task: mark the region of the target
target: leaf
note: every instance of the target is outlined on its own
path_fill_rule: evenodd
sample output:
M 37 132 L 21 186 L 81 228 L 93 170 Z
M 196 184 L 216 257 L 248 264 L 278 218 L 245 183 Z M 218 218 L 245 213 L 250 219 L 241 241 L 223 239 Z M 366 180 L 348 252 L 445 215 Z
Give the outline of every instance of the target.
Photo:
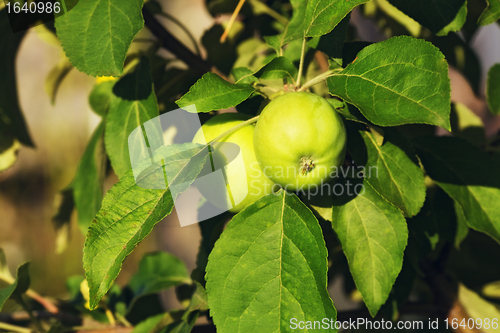
M 135 180 L 133 170 L 129 170 L 111 190 L 105 196 L 101 208 L 89 228 L 86 239 L 84 250 L 84 267 L 90 290 L 90 309 L 96 308 L 100 299 L 106 294 L 120 270 L 123 260 L 131 253 L 135 246 L 149 234 L 156 223 L 172 212 L 177 195 L 181 193 L 194 181 L 204 164 L 209 151 L 203 146 L 188 143 L 181 145 L 172 145 L 159 148 L 155 153 L 155 161 L 163 161 L 152 164 L 147 160 L 141 162 L 146 165 L 151 164 Z M 146 188 L 159 188 L 158 183 L 164 183 L 165 188 L 160 190 Z M 168 184 L 164 177 L 165 173 L 169 176 Z
M 361 182 L 360 180 L 348 179 L 345 184 L 349 190 L 349 181 L 355 190 L 351 196 L 335 197 L 332 218 L 333 228 L 341 242 L 343 250 L 349 263 L 349 267 L 357 288 L 360 292 L 371 315 L 375 316 L 380 308 L 386 301 L 393 285 L 402 267 L 404 250 L 407 244 L 408 232 L 405 220 L 398 209 L 390 204 L 381 197 L 368 182 Z M 360 193 L 356 197 L 355 193 Z
M 346 39 L 347 31 L 350 19 L 350 14 L 348 14 L 332 31 L 320 37 L 315 37 L 311 39 L 307 42 L 307 45 L 317 50 L 324 52 L 328 57 L 333 58 L 337 58 L 342 59 L 342 50 Z
M 50 98 L 52 104 L 54 105 L 56 99 L 57 93 L 61 84 L 64 79 L 69 73 L 73 67 L 68 59 L 64 54 L 61 59 L 57 65 L 51 70 L 46 78 L 45 83 L 45 90 Z
M 16 162 L 18 158 L 18 153 L 21 147 L 21 145 L 18 139 L 14 138 L 8 133 L 2 132 L 0 135 L 0 172 L 8 169 L 13 166 Z
M 191 281 L 184 263 L 176 257 L 166 252 L 155 252 L 157 253 L 146 254 L 140 261 L 138 271 L 132 276 L 128 285 L 134 293 L 134 297 L 138 298 L 145 295 L 159 292 L 184 283 L 188 283 Z
M 494 333 L 498 332 L 498 328 L 500 315 L 500 308 L 497 304 L 487 301 L 479 295 L 460 284 L 458 290 L 458 300 L 466 312 L 474 322 L 481 322 L 481 326 L 485 326 L 486 318 L 488 318 L 489 327 L 483 327 L 480 332 L 489 333 Z
M 129 136 L 134 130 L 142 125 L 149 120 L 159 116 L 159 112 L 151 78 L 149 62 L 146 57 L 143 56 L 133 72 L 125 75 L 116 82 L 113 88 L 113 93 L 115 97 L 111 99 L 109 113 L 106 118 L 105 141 L 106 151 L 110 159 L 113 168 L 118 177 L 122 177 L 131 167 L 131 162 L 130 149 L 142 149 L 141 145 L 133 145 L 133 148 L 129 147 Z M 149 142 L 161 140 L 161 133 L 151 131 L 147 133 Z M 135 154 L 139 152 L 131 152 Z
M 113 93 L 113 88 L 116 82 L 117 81 L 105 81 L 95 85 L 92 90 L 89 96 L 89 103 L 92 109 L 97 115 L 101 116 L 105 116 L 108 112 L 111 104 L 116 97 Z
M 465 105 L 460 103 L 453 103 L 452 106 L 451 119 L 450 117 L 451 122 L 452 134 L 459 137 L 463 138 L 477 145 L 485 144 L 486 138 L 484 126 L 482 121 L 480 117 L 479 117 Z
M 19 106 L 17 90 L 15 63 L 17 52 L 20 44 L 24 37 L 26 32 L 13 33 L 9 21 L 5 7 L 0 12 L 0 45 L 2 45 L 2 52 L 0 52 L 0 88 L 1 93 L 0 96 L 0 133 L 9 133 L 12 137 L 16 138 L 25 145 L 33 147 L 34 145 L 30 137 L 23 115 Z
M 312 318 L 336 318 L 336 311 L 327 292 L 327 252 L 319 223 L 311 212 L 295 195 L 281 191 L 279 193 L 266 196 L 245 208 L 230 221 L 210 255 L 207 270 L 207 292 L 210 311 L 219 332 L 285 332 L 290 330 L 290 319 L 305 320 Z
M 367 119 L 379 126 L 394 126 L 415 123 L 423 123 L 437 125 L 449 130 L 450 126 L 449 116 L 450 110 L 450 86 L 448 74 L 448 65 L 442 53 L 435 47 L 426 41 L 405 36 L 400 36 L 378 43 L 366 47 L 358 53 L 357 59 L 348 66 L 341 72 L 328 79 L 328 86 L 331 94 L 341 97 L 350 103 L 355 105 Z
M 305 11 L 303 21 L 299 28 L 291 27 L 294 28 L 290 31 L 290 27 L 292 26 L 292 22 L 290 22 L 289 29 L 290 32 L 286 40 L 308 37 L 315 37 L 325 35 L 331 31 L 357 6 L 369 1 L 366 0 L 355 0 L 351 1 L 335 0 L 309 0 Z
M 276 79 L 283 79 L 285 78 L 289 81 L 295 83 L 295 79 L 297 76 L 297 69 L 290 60 L 284 57 L 277 57 L 273 59 L 256 73 L 254 74 L 261 79 L 265 79 L 269 80 Z
M 20 297 L 24 293 L 28 290 L 30 284 L 29 267 L 29 261 L 20 265 L 17 270 L 17 276 L 15 280 L 12 284 L 5 288 L 0 290 L 0 311 L 3 306 L 8 299 L 16 299 Z
M 422 0 L 418 1 L 394 0 L 389 0 L 389 2 L 406 14 L 424 26 L 430 29 L 433 33 L 437 33 L 441 31 L 452 22 L 454 21 L 456 17 L 463 8 L 463 6 L 466 0 Z
M 487 0 L 485 1 L 489 4 L 488 5 L 482 14 L 479 18 L 478 23 L 478 25 L 483 26 L 488 25 L 496 21 L 500 18 L 500 1 L 498 0 Z
M 463 4 L 453 21 L 451 22 L 446 26 L 438 32 L 435 34 L 438 36 L 444 36 L 448 34 L 450 32 L 455 32 L 460 31 L 466 21 L 468 11 L 467 10 L 467 0 L 463 2 Z
M 117 76 L 122 75 L 126 54 L 132 41 L 144 24 L 141 12 L 144 0 L 88 0 L 79 1 L 71 11 L 59 17 L 55 21 L 57 35 L 67 56 L 74 67 L 87 74 L 94 76 Z
M 231 72 L 235 80 L 235 83 L 250 84 L 254 82 L 258 82 L 258 79 L 254 76 L 254 72 L 248 68 L 246 67 L 237 67 L 239 68 L 234 68 Z
M 420 168 L 414 151 L 408 140 L 401 136 L 397 131 L 389 129 L 385 129 L 385 143 L 381 146 L 377 143 L 376 138 L 372 133 L 361 130 L 358 131 L 348 124 L 349 137 L 348 144 L 348 149 L 352 156 L 357 166 L 362 166 L 365 170 L 365 178 L 374 189 L 383 197 L 388 201 L 397 207 L 408 217 L 416 215 L 424 205 L 426 189 L 423 172 Z
M 226 81 L 214 73 L 206 73 L 196 82 L 184 96 L 176 102 L 179 107 L 193 113 L 208 112 L 215 110 L 226 109 L 237 105 L 247 99 L 256 90 L 249 85 L 245 84 L 233 84 Z
M 100 209 L 103 196 L 103 191 L 104 181 L 106 174 L 106 169 L 107 157 L 104 144 L 104 132 L 105 122 L 101 122 L 95 130 L 91 138 L 79 163 L 72 186 L 73 189 L 74 201 L 78 214 L 78 221 L 80 229 L 85 235 L 92 220 Z
M 441 188 L 461 206 L 469 227 L 487 234 L 500 243 L 500 205 L 500 177 L 497 167 L 487 155 L 471 144 L 461 139 L 449 137 L 423 137 L 413 140 L 418 154 L 427 173 Z
M 500 63 L 491 67 L 488 73 L 487 84 L 487 100 L 490 111 L 495 114 L 500 115 Z

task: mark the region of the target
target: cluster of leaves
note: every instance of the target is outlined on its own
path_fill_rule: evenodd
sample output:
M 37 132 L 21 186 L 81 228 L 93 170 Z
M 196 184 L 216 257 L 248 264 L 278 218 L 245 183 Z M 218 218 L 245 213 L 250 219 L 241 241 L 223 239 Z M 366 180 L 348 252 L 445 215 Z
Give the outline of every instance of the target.
M 500 277 L 496 268 L 482 282 L 472 278 L 459 257 L 499 252 L 500 232 L 500 137 L 487 140 L 479 120 L 465 105 L 450 103 L 449 63 L 462 72 L 475 90 L 479 91 L 478 62 L 468 44 L 477 26 L 493 23 L 500 18 L 499 2 L 491 0 L 482 8 L 475 0 L 421 1 L 422 5 L 396 0 L 291 0 L 291 8 L 281 1 L 264 2 L 248 0 L 242 8 L 244 19 L 233 26 L 226 42 L 218 41 L 224 29 L 218 23 L 201 38 L 210 62 L 219 72 L 200 73 L 199 67 L 185 70 L 174 67 L 156 52 L 161 45 L 154 40 L 148 49 L 130 51 L 130 45 L 143 25 L 142 0 L 84 0 L 55 21 L 55 30 L 71 66 L 90 75 L 120 77 L 97 82 L 89 98 L 92 109 L 103 118 L 89 142 L 72 183 L 65 191 L 65 201 L 55 219 L 59 227 L 68 223 L 71 212 L 76 206 L 80 228 L 87 233 L 83 259 L 89 290 L 89 309 L 96 309 L 107 293 L 110 300 L 123 261 L 163 218 L 172 212 L 177 194 L 196 179 L 206 159 L 207 150 L 190 144 L 167 146 L 155 152 L 165 163 L 144 173 L 136 180 L 132 171 L 127 139 L 131 132 L 145 122 L 177 106 L 209 116 L 218 110 L 236 107 L 237 111 L 256 115 L 271 99 L 284 92 L 309 90 L 328 98 L 345 120 L 348 136 L 348 165 L 363 168 L 366 172 L 341 176 L 338 184 L 363 184 L 365 194 L 319 195 L 280 192 L 266 196 L 234 216 L 223 231 L 226 214 L 200 223 L 203 239 L 191 281 L 184 272 L 178 282 L 197 287 L 193 298 L 184 311 L 150 318 L 143 323 L 146 332 L 154 326 L 166 332 L 190 332 L 200 310 L 206 310 L 206 300 L 218 332 L 265 332 L 288 331 L 290 318 L 301 320 L 336 319 L 337 313 L 326 287 L 336 275 L 343 275 L 348 290 L 357 289 L 372 317 L 380 313 L 392 318 L 413 290 L 414 282 L 431 280 L 436 268 L 476 291 Z M 0 162 L 10 161 L 15 141 L 31 145 L 14 92 L 0 99 L 1 140 L 11 140 L 0 156 Z M 350 23 L 350 12 L 357 6 L 366 17 L 372 17 L 391 38 L 374 44 L 358 41 Z M 0 14 L 0 28 L 6 47 L 0 69 L 10 81 L 4 83 L 6 91 L 15 87 L 13 62 L 23 34 L 11 34 L 4 9 Z M 488 104 L 492 113 L 500 114 L 500 64 L 489 70 L 487 89 Z M 137 280 L 152 278 L 155 274 L 175 275 L 179 263 L 159 256 L 152 259 L 159 272 L 139 271 Z M 136 182 L 152 182 L 166 170 L 174 177 L 163 190 L 147 189 Z M 209 10 L 214 15 L 233 11 L 237 2 L 226 0 L 208 1 Z M 155 292 L 178 283 L 141 285 L 132 279 L 130 287 L 135 294 L 142 288 Z M 119 182 L 104 196 L 103 182 L 110 169 L 118 175 Z M 498 266 L 494 260 L 470 258 L 468 264 L 480 270 Z M 68 61 L 51 80 L 54 92 L 68 70 Z M 144 18 L 153 12 L 169 17 L 151 0 L 144 9 Z M 451 132 L 451 136 L 434 136 L 437 125 Z M 123 305 L 117 313 L 128 315 Z M 170 36 L 158 36 L 161 43 Z M 457 37 L 460 30 L 466 38 Z

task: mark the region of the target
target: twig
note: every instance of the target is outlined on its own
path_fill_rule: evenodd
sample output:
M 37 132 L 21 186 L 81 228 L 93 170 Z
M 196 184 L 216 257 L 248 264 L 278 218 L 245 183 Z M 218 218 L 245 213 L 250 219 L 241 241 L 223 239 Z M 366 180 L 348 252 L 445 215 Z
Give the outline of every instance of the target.
M 241 9 L 246 0 L 240 0 L 229 21 L 223 34 L 220 39 L 220 43 L 224 43 Z
M 301 52 L 301 56 L 299 65 L 299 69 L 297 79 L 297 87 L 300 87 L 302 78 L 304 64 L 305 58 L 306 40 L 305 36 L 303 39 L 302 49 Z
M 334 73 L 340 71 L 338 70 L 330 70 L 328 71 L 323 73 L 305 83 L 303 86 L 298 89 L 298 91 L 305 91 L 312 86 L 313 86 L 324 81 L 328 78 L 336 74 Z
M 30 289 L 26 290 L 26 295 L 33 299 L 45 307 L 50 313 L 54 313 L 55 314 L 59 312 L 59 309 L 49 300 L 40 295 L 36 292 Z
M 144 17 L 145 25 L 159 40 L 162 46 L 163 47 L 172 53 L 179 59 L 186 63 L 186 64 L 200 73 L 203 74 L 212 70 L 212 66 L 206 61 L 196 55 L 179 41 L 167 30 L 161 24 L 147 8 L 143 8 L 142 12 Z
M 27 328 L 22 327 L 0 322 L 0 329 L 2 330 L 6 330 L 11 332 L 28 333 L 32 333 L 32 330 Z

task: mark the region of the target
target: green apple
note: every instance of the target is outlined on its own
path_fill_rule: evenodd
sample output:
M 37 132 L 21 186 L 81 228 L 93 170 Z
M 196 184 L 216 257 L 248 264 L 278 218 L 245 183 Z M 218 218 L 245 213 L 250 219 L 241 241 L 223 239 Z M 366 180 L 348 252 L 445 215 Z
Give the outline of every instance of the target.
M 320 186 L 324 183 L 330 181 L 336 170 L 344 162 L 346 147 L 346 131 L 341 117 L 325 99 L 315 94 L 306 92 L 291 92 L 280 96 L 270 102 L 263 110 L 255 127 L 254 138 L 255 153 L 262 169 L 267 177 L 287 190 L 295 190 L 307 189 L 313 186 Z
M 272 193 L 274 183 L 264 175 L 255 156 L 253 140 L 255 125 L 249 124 L 217 141 L 236 144 L 239 148 L 242 159 L 235 156 L 234 151 L 230 145 L 215 146 L 215 152 L 212 157 L 214 165 L 224 166 L 227 190 L 215 189 L 218 185 L 213 182 L 204 183 L 197 180 L 197 186 L 203 196 L 216 206 L 223 209 L 227 209 L 231 212 L 236 213 L 265 195 Z M 207 121 L 198 131 L 193 138 L 193 142 L 203 144 L 207 143 L 225 132 L 251 118 L 245 114 L 235 113 L 225 113 L 216 116 Z M 219 193 L 226 193 L 225 197 L 213 196 L 216 191 Z M 208 162 L 203 168 L 209 168 L 212 166 Z

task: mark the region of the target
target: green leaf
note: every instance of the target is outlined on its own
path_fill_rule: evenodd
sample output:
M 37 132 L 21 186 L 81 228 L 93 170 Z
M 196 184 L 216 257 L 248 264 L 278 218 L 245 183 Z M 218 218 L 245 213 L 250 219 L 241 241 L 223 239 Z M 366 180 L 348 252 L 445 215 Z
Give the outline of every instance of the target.
M 81 159 L 72 185 L 75 205 L 78 213 L 78 218 L 79 226 L 83 234 L 86 234 L 88 228 L 92 220 L 100 209 L 103 196 L 103 189 L 106 170 L 107 156 L 105 152 L 104 139 L 104 128 L 105 122 L 101 122 L 95 130 L 89 142 Z
M 480 17 L 478 21 L 478 24 L 482 26 L 488 25 L 496 21 L 500 18 L 500 0 L 485 0 L 488 4 L 487 8 L 484 11 Z
M 231 72 L 235 80 L 235 83 L 250 84 L 254 82 L 258 82 L 258 79 L 254 76 L 254 72 L 250 69 L 246 67 L 237 67 L 239 68 L 234 68 Z
M 365 117 L 376 125 L 385 126 L 394 126 L 415 123 L 423 123 L 437 125 L 449 130 L 450 126 L 449 116 L 450 110 L 450 86 L 448 74 L 448 65 L 442 53 L 430 43 L 423 40 L 405 36 L 401 36 L 368 46 L 359 52 L 357 58 L 341 72 L 328 79 L 328 86 L 331 94 L 341 97 L 358 108 Z
M 18 158 L 18 153 L 21 147 L 21 145 L 19 141 L 8 133 L 2 132 L 0 135 L 0 172 L 8 169 L 14 165 Z
M 196 82 L 184 96 L 176 102 L 178 106 L 185 109 L 190 112 L 209 112 L 215 110 L 226 109 L 238 105 L 249 97 L 256 90 L 249 85 L 245 84 L 233 84 L 226 81 L 214 73 L 206 73 Z
M 368 182 L 361 182 L 361 180 L 347 179 L 343 185 L 347 186 L 345 193 L 349 195 L 349 182 L 352 186 L 350 196 L 335 197 L 332 218 L 333 228 L 341 242 L 343 250 L 349 263 L 349 267 L 357 288 L 360 292 L 371 315 L 375 316 L 380 308 L 386 301 L 393 285 L 402 267 L 404 250 L 407 244 L 408 232 L 405 220 L 400 211 L 382 198 Z M 360 193 L 356 197 L 355 193 Z
M 500 307 L 495 303 L 489 302 L 476 293 L 460 284 L 458 290 L 458 298 L 459 302 L 463 305 L 464 309 L 469 316 L 470 314 L 470 319 L 479 321 L 480 320 L 483 325 L 483 327 L 486 322 L 485 317 L 490 319 L 488 327 L 484 327 L 481 330 L 482 332 L 487 333 L 494 333 L 498 332 L 498 323 L 500 316 Z M 492 320 L 497 319 L 494 321 Z
M 270 79 L 268 80 L 277 79 L 282 79 L 286 78 L 290 82 L 294 83 L 297 76 L 297 69 L 290 60 L 284 57 L 277 57 L 273 59 L 256 73 L 254 74 L 261 79 Z
M 385 140 L 382 146 L 377 143 L 375 135 L 369 132 L 362 130 L 358 130 L 348 124 L 349 137 L 348 144 L 348 149 L 352 156 L 357 166 L 361 166 L 365 168 L 364 176 L 371 186 L 384 198 L 402 211 L 406 217 L 410 217 L 416 215 L 424 205 L 426 190 L 423 173 L 419 165 L 414 151 L 409 141 L 393 129 L 385 128 Z
M 166 252 L 158 252 L 145 255 L 140 261 L 138 271 L 130 278 L 129 286 L 134 293 L 134 297 L 137 298 L 144 295 L 156 293 L 184 283 L 188 283 L 191 281 L 184 263 L 176 257 Z
M 23 115 L 19 106 L 17 90 L 15 63 L 17 52 L 20 44 L 24 37 L 26 32 L 13 33 L 9 21 L 7 14 L 7 10 L 5 8 L 0 11 L 0 45 L 2 45 L 2 52 L 0 52 L 0 88 L 1 93 L 0 96 L 0 133 L 9 133 L 11 137 L 16 138 L 22 143 L 29 146 L 34 146 L 29 134 Z
M 415 20 L 435 33 L 442 31 L 445 27 L 452 23 L 463 8 L 465 0 L 422 0 L 418 1 L 396 0 L 389 0 L 390 3 Z
M 438 32 L 435 34 L 438 36 L 445 36 L 450 32 L 455 32 L 460 30 L 463 26 L 466 21 L 468 11 L 467 10 L 467 1 L 464 1 L 463 5 L 462 6 L 453 21 L 451 22 L 446 26 Z
M 328 34 L 357 6 L 369 1 L 367 0 L 354 0 L 350 1 L 340 0 L 311 0 L 307 1 L 301 0 L 296 0 L 291 2 L 294 10 L 292 18 L 282 34 L 275 36 L 265 36 L 266 42 L 276 50 L 279 56 L 281 54 L 281 50 L 284 45 L 294 40 L 309 37 L 316 37 Z
M 55 19 L 55 25 L 58 37 L 67 56 L 75 68 L 87 74 L 94 76 L 118 76 L 122 74 L 127 51 L 132 41 L 144 24 L 141 12 L 144 0 L 88 0 L 79 1 L 71 11 Z
M 331 58 L 342 59 L 342 52 L 344 44 L 346 39 L 347 31 L 350 19 L 350 14 L 348 14 L 332 31 L 320 37 L 315 37 L 311 39 L 307 42 L 307 45 L 317 50 L 324 52 L 327 56 Z
M 97 115 L 101 116 L 105 116 L 108 112 L 113 100 L 116 96 L 113 93 L 113 88 L 116 82 L 117 81 L 105 81 L 95 85 L 92 90 L 89 96 L 89 103 L 92 109 Z
M 463 104 L 459 103 L 452 103 L 452 110 L 450 119 L 451 121 L 452 134 L 459 137 L 463 138 L 477 145 L 485 144 L 486 138 L 484 126 L 481 118 L 476 115 L 473 111 Z
M 11 298 L 15 299 L 21 297 L 22 294 L 28 290 L 30 284 L 29 267 L 29 261 L 20 265 L 17 270 L 17 276 L 15 280 L 12 284 L 5 288 L 0 291 L 0 310 L 1 310 L 6 301 Z
M 111 190 L 106 194 L 100 210 L 90 226 L 86 238 L 83 260 L 90 291 L 90 309 L 96 308 L 100 299 L 104 296 L 119 273 L 123 260 L 131 253 L 135 246 L 149 234 L 156 223 L 172 212 L 177 195 L 181 193 L 192 183 L 202 169 L 208 155 L 207 147 L 189 143 L 181 145 L 162 146 L 155 153 L 155 161 L 163 162 L 153 164 L 148 160 L 141 162 L 147 167 L 135 180 L 133 170 L 129 170 Z M 158 188 L 161 183 L 165 184 L 165 189 L 147 189 Z M 165 179 L 165 174 L 170 176 L 168 184 Z
M 136 67 L 133 72 L 127 74 L 118 80 L 113 87 L 113 93 L 115 97 L 111 99 L 109 113 L 106 118 L 105 141 L 106 151 L 110 159 L 113 168 L 118 177 L 122 177 L 131 167 L 129 147 L 129 135 L 137 128 L 159 115 L 158 107 L 151 78 L 149 61 L 146 57 L 142 57 L 139 63 Z M 157 131 L 153 133 L 151 130 L 147 137 L 150 142 L 158 142 L 161 137 L 161 133 Z M 139 150 L 144 146 L 135 145 Z
M 327 251 L 319 223 L 309 209 L 293 194 L 281 192 L 266 196 L 245 208 L 230 221 L 210 255 L 207 270 L 207 292 L 210 311 L 219 332 L 290 332 L 290 319 L 296 317 L 298 321 L 313 318 L 336 318 L 336 311 L 327 292 Z
M 458 138 L 446 137 L 423 137 L 413 140 L 418 154 L 427 173 L 441 188 L 461 206 L 469 227 L 487 234 L 500 243 L 500 205 L 500 177 L 498 169 L 488 155 L 466 141 Z
M 488 73 L 487 84 L 487 90 L 486 92 L 487 96 L 487 100 L 490 111 L 495 114 L 500 114 L 500 63 L 491 67 Z
M 45 89 L 53 105 L 55 104 L 57 93 L 61 84 L 64 79 L 69 73 L 73 67 L 67 57 L 63 55 L 61 59 L 57 65 L 51 70 L 46 78 L 45 83 Z

